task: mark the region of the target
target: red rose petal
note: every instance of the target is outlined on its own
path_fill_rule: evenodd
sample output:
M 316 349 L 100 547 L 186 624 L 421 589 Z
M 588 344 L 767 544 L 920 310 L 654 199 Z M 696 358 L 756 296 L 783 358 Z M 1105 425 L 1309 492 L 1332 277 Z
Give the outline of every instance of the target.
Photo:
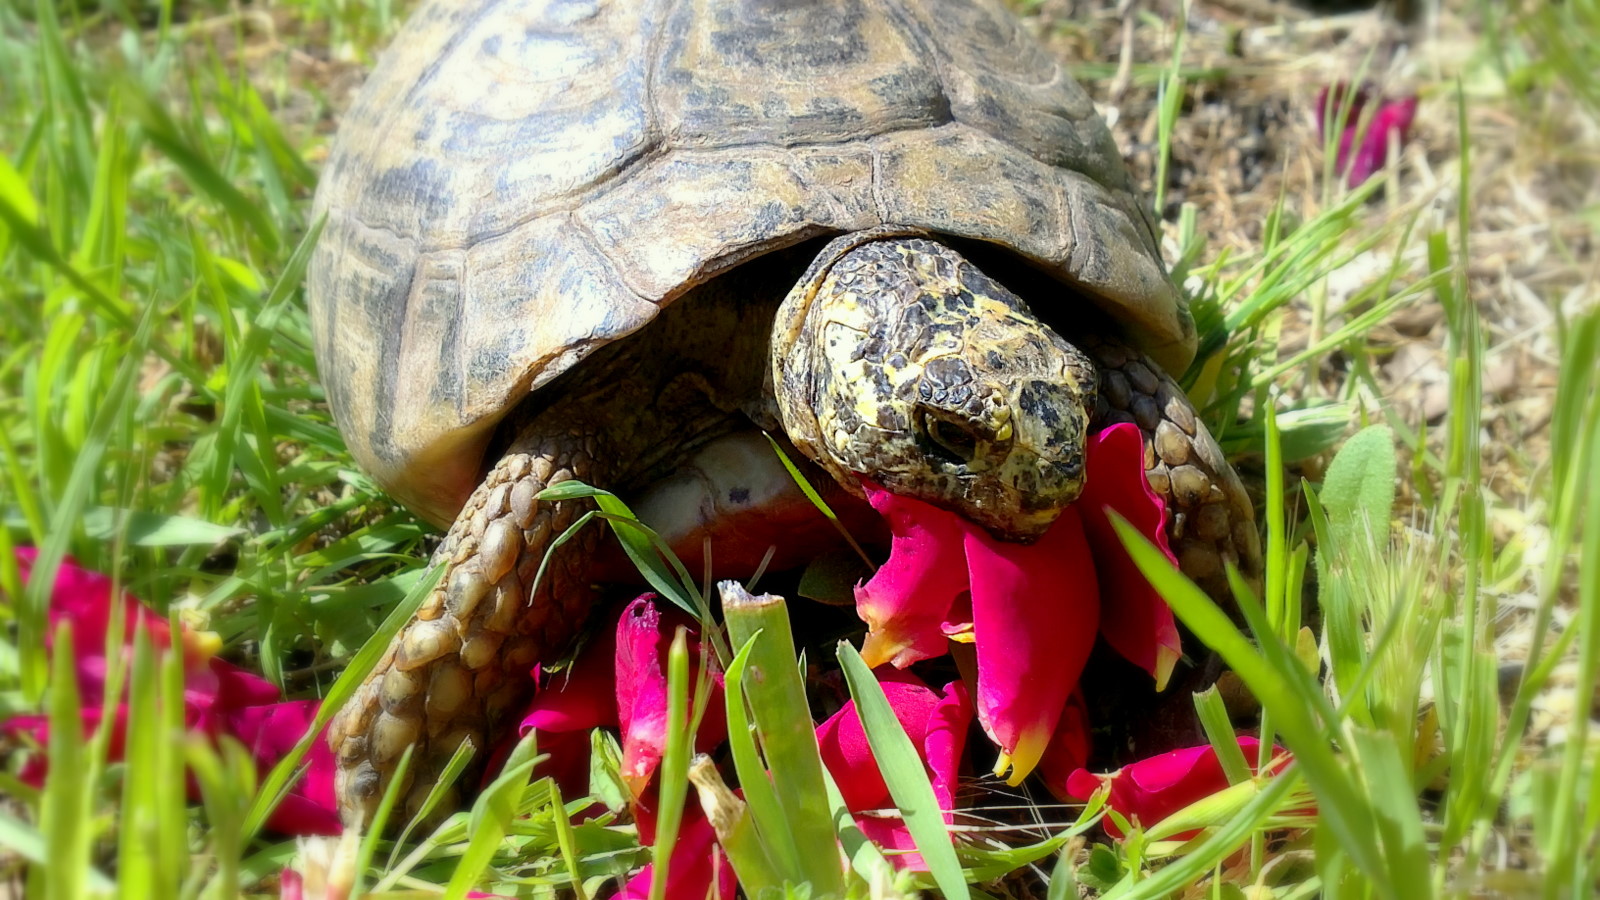
M 1107 510 L 1114 510 L 1151 540 L 1176 564 L 1168 541 L 1164 500 L 1150 488 L 1143 464 L 1143 436 L 1135 425 L 1124 423 L 1112 426 L 1091 437 L 1086 452 L 1087 481 L 1077 505 L 1094 558 L 1100 591 L 1101 631 L 1109 645 L 1128 660 L 1152 673 L 1162 690 L 1183 649 L 1171 609 L 1135 565 L 1110 522 Z
M 976 708 L 980 724 L 1002 750 L 994 774 L 1010 773 L 1006 783 L 1017 786 L 1037 765 L 1086 662 L 1098 631 L 1100 601 L 1094 566 L 1078 515 L 1070 507 L 1042 537 L 1030 545 L 1001 543 L 976 526 L 967 529 L 965 544 L 971 575 L 974 633 L 978 668 Z
M 668 900 L 706 900 L 715 891 L 714 897 L 734 900 L 737 883 L 732 867 L 716 841 L 714 831 L 697 804 L 692 802 L 686 807 L 676 842 L 672 849 L 664 895 Z M 654 877 L 654 865 L 648 865 L 623 886 L 614 900 L 648 900 Z
M 1209 744 L 1172 751 L 1133 763 L 1109 775 L 1095 775 L 1079 768 L 1066 781 L 1067 793 L 1085 801 L 1103 783 L 1109 783 L 1108 806 L 1130 821 L 1148 828 L 1193 803 L 1227 788 L 1229 784 L 1213 747 Z M 1237 743 L 1254 771 L 1260 741 L 1253 737 L 1240 736 Z M 1122 838 L 1122 831 L 1109 818 L 1102 821 L 1105 831 L 1114 838 Z M 1196 832 L 1173 836 L 1181 840 L 1193 836 Z
M 871 668 L 887 662 L 902 668 L 922 659 L 943 655 L 947 648 L 942 626 L 956 596 L 967 588 L 967 568 L 961 542 L 965 523 L 957 515 L 919 500 L 892 494 L 869 482 L 862 482 L 870 504 L 887 520 L 892 533 L 889 559 L 866 583 L 856 587 L 856 608 L 869 630 L 860 654 Z

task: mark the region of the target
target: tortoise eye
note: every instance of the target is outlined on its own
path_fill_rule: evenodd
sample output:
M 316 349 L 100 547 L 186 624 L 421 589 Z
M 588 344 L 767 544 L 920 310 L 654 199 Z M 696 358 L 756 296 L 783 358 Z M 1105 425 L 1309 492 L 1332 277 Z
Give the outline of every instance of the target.
M 951 462 L 964 465 L 971 462 L 977 454 L 979 441 L 976 435 L 954 422 L 924 414 L 924 429 L 933 446 L 936 453 Z

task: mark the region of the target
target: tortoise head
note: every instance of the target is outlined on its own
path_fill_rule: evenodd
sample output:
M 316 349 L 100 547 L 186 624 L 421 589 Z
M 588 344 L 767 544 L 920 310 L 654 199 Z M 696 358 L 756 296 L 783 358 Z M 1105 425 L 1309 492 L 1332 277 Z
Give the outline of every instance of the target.
M 1083 488 L 1086 429 L 1095 404 L 1096 372 L 1088 358 L 1031 314 L 1025 303 L 948 247 L 925 238 L 865 233 L 838 239 L 826 248 L 780 307 L 773 336 L 773 385 L 783 423 L 793 443 L 853 492 L 862 480 L 958 512 L 1002 539 L 1025 542 L 1041 535 Z

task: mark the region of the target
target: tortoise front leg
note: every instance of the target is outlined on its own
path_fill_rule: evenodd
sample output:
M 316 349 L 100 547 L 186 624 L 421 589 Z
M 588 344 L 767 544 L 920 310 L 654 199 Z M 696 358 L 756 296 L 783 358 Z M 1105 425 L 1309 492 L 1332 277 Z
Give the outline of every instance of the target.
M 1109 340 L 1090 340 L 1084 348 L 1100 365 L 1100 379 L 1094 428 L 1130 421 L 1143 431 L 1146 473 L 1152 488 L 1166 501 L 1169 542 L 1183 572 L 1226 609 L 1234 606 L 1226 577 L 1224 562 L 1233 562 L 1247 581 L 1259 591 L 1262 568 L 1261 550 L 1252 504 L 1239 479 L 1181 389 L 1155 362 L 1125 345 Z
M 352 698 L 330 723 L 329 740 L 337 759 L 336 792 L 341 815 L 349 828 L 368 824 L 406 746 L 416 744 L 401 806 L 415 812 L 462 741 L 470 740 L 478 754 L 473 770 L 481 766 L 492 743 L 502 738 L 533 693 L 532 667 L 566 652 L 581 627 L 592 600 L 587 567 L 604 530 L 588 527 L 553 553 L 535 597 L 528 597 L 548 545 L 587 510 L 589 501 L 540 502 L 534 498 L 543 488 L 575 477 L 591 483 L 599 474 L 582 434 L 554 439 L 526 429 L 466 503 L 433 559 L 447 568 L 432 592 Z

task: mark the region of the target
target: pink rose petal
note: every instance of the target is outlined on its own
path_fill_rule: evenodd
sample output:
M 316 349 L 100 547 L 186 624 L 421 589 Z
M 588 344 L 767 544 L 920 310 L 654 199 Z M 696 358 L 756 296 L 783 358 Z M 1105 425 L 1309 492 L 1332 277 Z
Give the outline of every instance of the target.
M 1343 174 L 1348 166 L 1347 185 L 1357 187 L 1385 165 L 1391 140 L 1402 144 L 1407 140 L 1420 101 L 1414 93 L 1396 100 L 1380 100 L 1378 110 L 1366 124 L 1365 133 L 1361 132 L 1363 112 L 1375 94 L 1371 87 L 1356 87 L 1349 98 L 1335 159 L 1335 169 Z M 1325 139 L 1328 128 L 1335 126 L 1351 86 L 1342 82 L 1320 89 L 1317 100 L 1316 113 L 1319 135 Z
M 952 810 L 967 738 L 974 715 L 974 708 L 970 692 L 963 682 L 955 681 L 946 685 L 929 717 L 924 741 L 925 759 L 931 773 L 933 788 L 942 810 Z
M 1086 763 L 1092 748 L 1092 742 L 1088 715 L 1081 691 L 1074 691 L 1067 702 L 1038 768 L 1041 780 L 1059 799 L 1071 796 L 1065 789 L 1069 778 Z
M 664 894 L 667 900 L 706 900 L 710 897 L 734 900 L 737 883 L 732 867 L 716 841 L 714 831 L 697 804 L 692 802 L 685 809 L 677 840 L 672 849 Z M 647 865 L 627 882 L 616 896 L 615 900 L 648 900 L 654 877 L 654 865 Z
M 622 733 L 623 754 L 620 772 L 637 799 L 642 796 L 660 762 L 666 741 L 668 683 L 666 671 L 671 644 L 677 627 L 689 627 L 691 637 L 698 636 L 694 621 L 674 609 L 664 615 L 655 608 L 652 593 L 637 598 L 623 611 L 617 626 L 615 672 L 618 717 Z M 705 750 L 720 744 L 727 734 L 721 673 L 713 674 L 712 693 L 696 741 L 696 749 Z M 690 641 L 691 683 L 698 681 L 700 650 L 698 639 Z
M 1086 801 L 1103 784 L 1110 784 L 1107 805 L 1132 823 L 1148 828 L 1193 803 L 1227 788 L 1229 784 L 1213 747 L 1208 744 L 1173 751 L 1136 762 L 1108 775 L 1097 775 L 1082 769 L 1073 772 L 1066 781 L 1067 794 Z M 1260 742 L 1254 737 L 1240 736 L 1237 743 L 1254 772 Z M 1120 839 L 1124 834 L 1110 818 L 1101 821 L 1108 835 Z M 1287 760 L 1287 754 L 1281 754 L 1273 765 L 1283 765 Z M 1197 831 L 1173 836 L 1180 840 L 1192 837 Z
M 334 788 L 335 758 L 323 731 L 311 744 L 302 761 L 305 772 L 270 815 L 266 826 L 281 833 L 299 835 L 337 835 L 342 831 Z M 289 753 L 314 723 L 320 702 L 313 699 L 244 707 L 225 714 L 221 730 L 233 735 L 245 745 L 265 771 Z
M 620 772 L 636 797 L 642 794 L 660 761 L 666 738 L 668 687 L 663 659 L 661 615 L 647 595 L 629 603 L 619 619 L 616 636 L 615 677 L 618 716 L 623 733 L 623 754 Z
M 888 521 L 891 531 L 891 550 L 888 559 L 870 580 L 856 589 L 856 607 L 870 631 L 860 653 L 870 667 L 889 662 L 900 668 L 947 652 L 942 625 L 954 599 L 967 588 L 967 566 L 958 549 L 963 523 L 958 516 L 922 501 L 889 493 L 872 482 L 862 482 L 870 504 Z
M 936 693 L 911 675 L 885 667 L 874 671 L 897 719 L 922 757 L 946 822 L 950 822 L 961 759 L 973 712 L 969 693 L 961 681 L 947 685 L 942 693 Z M 816 728 L 821 758 L 836 782 L 847 807 L 854 812 L 865 813 L 893 806 L 892 796 L 882 778 L 852 700 Z M 903 821 L 898 816 L 861 814 L 855 819 L 865 835 L 886 850 L 915 851 L 915 845 Z M 891 857 L 898 866 L 919 871 L 927 871 L 920 853 L 906 852 Z
M 537 751 L 549 758 L 537 765 L 536 774 L 552 776 L 565 798 L 579 797 L 588 791 L 591 750 L 590 732 L 596 727 L 614 727 L 618 725 L 615 678 L 615 632 L 608 629 L 582 650 L 570 668 L 564 671 L 539 675 L 536 696 L 521 724 L 520 735 L 537 730 Z
M 1111 426 L 1090 438 L 1086 453 L 1088 479 L 1077 505 L 1094 558 L 1101 599 L 1101 632 L 1110 646 L 1128 660 L 1152 673 L 1159 689 L 1163 689 L 1182 650 L 1181 641 L 1171 609 L 1135 565 L 1112 526 L 1107 511 L 1114 510 L 1154 543 L 1176 564 L 1167 538 L 1165 504 L 1149 485 L 1143 465 L 1143 436 L 1135 424 L 1123 423 Z
M 976 705 L 978 721 L 1001 750 L 994 772 L 998 776 L 1009 771 L 1008 784 L 1016 786 L 1036 767 L 1093 647 L 1099 621 L 1099 596 L 1093 563 L 1078 515 L 1069 507 L 1045 535 L 1029 546 L 999 542 L 975 526 L 967 531 L 965 545 L 971 571 L 974 633 L 978 668 Z
M 833 774 L 848 808 L 855 810 L 871 809 L 890 804 L 890 795 L 873 756 L 853 699 L 817 727 L 816 733 L 823 760 Z M 930 718 L 939 704 L 940 697 L 924 684 L 883 681 L 880 685 L 902 727 L 914 745 L 923 753 Z
M 871 504 L 888 522 L 892 536 L 890 557 L 876 575 L 857 589 L 857 611 L 870 627 L 862 655 L 872 665 L 887 662 L 900 666 L 947 651 L 948 639 L 975 644 L 977 663 L 977 713 L 981 724 L 1001 750 L 995 774 L 1009 773 L 1009 784 L 1019 784 L 1039 762 L 1102 628 L 1112 647 L 1151 672 L 1163 686 L 1182 649 L 1172 612 L 1134 566 L 1108 522 L 1107 509 L 1115 509 L 1166 549 L 1165 509 L 1145 478 L 1143 437 L 1134 425 L 1115 425 L 1092 437 L 1086 455 L 1086 488 L 1079 502 L 1064 512 L 1050 530 L 1030 546 L 1001 542 L 964 518 L 925 502 L 887 493 L 871 482 L 862 481 Z
M 536 695 L 522 724 L 523 735 L 530 729 L 555 732 L 582 731 L 618 724 L 615 678 L 616 643 L 614 631 L 609 629 L 598 634 L 592 642 L 584 647 L 570 666 L 562 671 L 537 673 Z
M 186 664 L 184 691 L 184 721 L 191 732 L 232 735 L 249 748 L 262 773 L 271 768 L 302 738 L 316 714 L 316 701 L 278 702 L 279 692 L 271 683 L 209 654 L 206 645 L 212 640 L 185 631 L 179 636 Z M 67 558 L 59 567 L 50 598 L 49 619 L 52 625 L 68 618 L 73 622 L 78 688 L 84 704 L 82 715 L 86 733 L 93 734 L 101 725 L 108 665 L 104 642 L 116 605 L 121 602 L 125 619 L 123 654 L 131 656 L 136 627 L 146 628 L 156 648 L 171 646 L 168 622 L 130 597 L 114 597 L 110 578 L 86 571 Z M 335 834 L 340 830 L 332 789 L 332 754 L 323 742 L 315 741 L 308 752 L 308 770 L 277 808 L 267 824 L 276 830 L 297 834 Z M 48 739 L 48 720 L 41 716 L 18 716 L 0 726 L 9 734 L 27 733 L 43 745 Z M 108 756 L 113 761 L 122 759 L 128 712 L 127 703 L 115 703 Z M 47 760 L 40 755 L 28 759 L 21 776 L 43 780 Z M 36 554 L 23 547 L 16 551 L 24 576 L 29 574 Z M 185 787 L 193 797 L 196 788 L 192 782 Z

